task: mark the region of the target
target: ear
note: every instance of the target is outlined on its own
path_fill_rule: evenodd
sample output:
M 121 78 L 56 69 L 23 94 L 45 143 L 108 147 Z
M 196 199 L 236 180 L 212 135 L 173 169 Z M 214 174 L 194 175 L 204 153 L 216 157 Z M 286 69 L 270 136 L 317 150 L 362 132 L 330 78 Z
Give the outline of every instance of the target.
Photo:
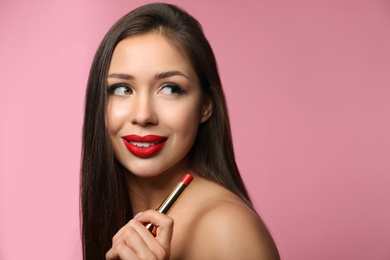
M 208 97 L 203 103 L 202 108 L 200 120 L 200 123 L 204 123 L 205 122 L 211 117 L 213 110 L 213 106 L 211 98 Z

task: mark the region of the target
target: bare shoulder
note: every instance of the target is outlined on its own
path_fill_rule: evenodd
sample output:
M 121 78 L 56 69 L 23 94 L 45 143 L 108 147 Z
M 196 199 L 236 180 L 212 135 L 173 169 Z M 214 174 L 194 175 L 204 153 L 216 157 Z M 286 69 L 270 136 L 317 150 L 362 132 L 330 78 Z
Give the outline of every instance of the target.
M 271 236 L 261 219 L 253 210 L 234 194 L 222 188 L 213 199 L 203 203 L 202 207 L 198 208 L 196 219 L 193 223 L 191 238 L 189 242 L 191 246 L 187 248 L 187 256 L 191 259 L 260 259 L 270 260 L 279 259 L 278 252 Z M 217 191 L 220 188 L 216 187 Z

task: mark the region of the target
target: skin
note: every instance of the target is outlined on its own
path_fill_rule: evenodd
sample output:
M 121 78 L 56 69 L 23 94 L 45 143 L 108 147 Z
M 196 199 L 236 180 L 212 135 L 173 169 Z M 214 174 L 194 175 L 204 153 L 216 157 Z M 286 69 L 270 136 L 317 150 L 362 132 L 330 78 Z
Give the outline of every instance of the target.
M 106 259 L 279 259 L 277 251 L 271 237 L 258 215 L 233 193 L 224 188 L 197 175 L 189 168 L 187 154 L 194 142 L 200 124 L 208 120 L 212 113 L 212 104 L 208 101 L 202 103 L 201 89 L 196 73 L 186 58 L 182 56 L 173 44 L 156 32 L 128 38 L 120 42 L 115 48 L 109 70 L 107 83 L 111 94 L 108 101 L 108 127 L 116 158 L 129 171 L 126 177 L 134 213 L 141 212 L 121 228 L 113 238 L 113 245 L 106 255 Z M 137 157 L 128 150 L 123 143 L 121 136 L 130 134 L 145 135 L 152 134 L 168 137 L 165 147 L 154 156 L 143 158 Z M 176 185 L 185 173 L 191 173 L 195 178 L 167 217 L 155 210 Z M 144 227 L 144 223 L 153 223 L 157 228 L 156 238 Z M 175 85 L 181 86 L 179 91 Z

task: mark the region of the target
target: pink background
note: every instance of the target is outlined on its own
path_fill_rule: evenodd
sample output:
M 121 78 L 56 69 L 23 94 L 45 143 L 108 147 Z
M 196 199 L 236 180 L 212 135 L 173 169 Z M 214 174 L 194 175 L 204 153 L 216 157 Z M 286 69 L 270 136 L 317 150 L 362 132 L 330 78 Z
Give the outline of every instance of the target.
M 233 1 L 187 0 L 174 1 L 195 16 L 201 22 L 216 54 L 228 102 L 238 164 L 256 207 L 272 232 L 283 259 L 301 260 L 312 259 L 323 260 L 328 259 L 381 260 L 390 259 L 390 4 L 387 0 L 335 0 Z M 0 125 L 0 259 L 82 259 L 79 230 L 78 193 L 82 118 L 85 87 L 93 55 L 104 34 L 115 21 L 130 10 L 149 1 L 46 0 L 34 1 L 0 0 Z

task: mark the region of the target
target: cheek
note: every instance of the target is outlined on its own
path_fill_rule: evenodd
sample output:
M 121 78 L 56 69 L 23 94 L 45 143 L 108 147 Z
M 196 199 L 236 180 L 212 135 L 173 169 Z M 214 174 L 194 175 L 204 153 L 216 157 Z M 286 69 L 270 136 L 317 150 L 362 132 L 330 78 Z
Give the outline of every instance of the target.
M 123 106 L 114 102 L 109 102 L 108 105 L 107 109 L 108 117 L 108 127 L 109 131 L 111 134 L 115 134 L 122 128 L 123 124 L 127 121 L 128 117 L 128 110 Z
M 200 110 L 198 102 L 187 102 L 182 105 L 171 109 L 167 109 L 161 110 L 160 116 L 164 116 L 165 120 L 164 121 L 169 124 L 174 131 L 178 134 L 183 135 L 189 137 L 189 135 L 196 135 L 197 130 L 199 125 L 200 118 L 200 114 L 199 110 Z

